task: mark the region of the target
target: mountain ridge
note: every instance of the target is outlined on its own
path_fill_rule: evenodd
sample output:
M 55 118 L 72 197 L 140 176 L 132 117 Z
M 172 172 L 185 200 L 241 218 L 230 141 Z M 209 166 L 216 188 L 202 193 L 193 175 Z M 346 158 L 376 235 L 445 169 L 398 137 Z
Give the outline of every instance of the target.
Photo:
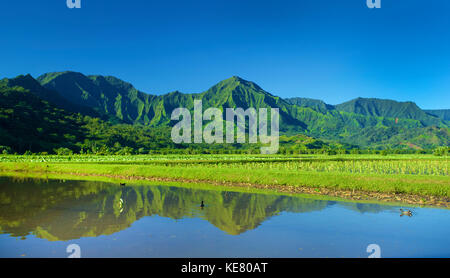
M 419 119 L 426 125 L 439 125 L 440 123 L 437 117 L 431 116 L 418 107 L 417 104 L 411 101 L 399 102 L 394 100 L 374 98 L 363 98 L 359 97 L 359 98 L 354 99 L 335 106 L 336 110 L 372 116 L 396 118 Z
M 321 100 L 302 98 L 282 98 L 265 91 L 257 84 L 237 76 L 233 76 L 219 82 L 203 92 L 187 94 L 176 91 L 161 95 L 152 95 L 138 90 L 130 83 L 113 76 L 87 75 L 78 72 L 64 71 L 44 74 L 35 79 L 29 75 L 21 78 L 28 82 L 13 82 L 3 78 L 3 84 L 10 87 L 16 84 L 26 87 L 40 98 L 48 98 L 43 92 L 59 96 L 75 106 L 85 107 L 120 123 L 153 127 L 170 127 L 173 123 L 170 118 L 172 112 L 175 108 L 184 107 L 192 112 L 194 99 L 202 99 L 204 109 L 215 107 L 223 111 L 227 108 L 280 108 L 280 133 L 288 135 L 302 134 L 312 137 L 365 147 L 376 146 L 382 148 L 384 144 L 397 147 L 410 144 L 426 147 L 430 147 L 441 144 L 449 144 L 448 132 L 449 124 L 443 119 L 419 108 L 415 103 L 373 98 L 359 98 L 336 105 L 330 105 Z M 66 109 L 57 103 L 52 103 L 61 108 Z M 408 134 L 408 139 L 401 135 Z

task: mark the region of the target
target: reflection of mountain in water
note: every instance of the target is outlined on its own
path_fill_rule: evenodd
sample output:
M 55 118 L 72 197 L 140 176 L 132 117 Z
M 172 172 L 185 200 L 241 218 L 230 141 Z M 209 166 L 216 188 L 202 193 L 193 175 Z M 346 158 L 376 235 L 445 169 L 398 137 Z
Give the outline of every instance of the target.
M 220 229 L 232 235 L 236 235 L 258 227 L 263 221 L 272 216 L 284 211 L 299 213 L 320 210 L 336 202 L 266 194 L 257 194 L 207 190 L 201 190 L 163 186 L 134 186 L 120 187 L 114 184 L 99 182 L 75 181 L 55 181 L 31 180 L 14 181 L 10 179 L 0 178 L 0 231 L 16 236 L 24 237 L 32 233 L 39 237 L 51 240 L 66 240 L 103 235 L 109 235 L 127 228 L 135 221 L 145 216 L 157 215 L 174 219 L 180 219 L 186 217 L 201 217 Z M 202 199 L 207 205 L 204 210 L 199 209 Z M 123 210 L 120 204 L 119 199 L 123 199 Z
M 389 211 L 393 212 L 394 211 L 399 211 L 392 206 L 388 206 L 380 204 L 370 204 L 358 203 L 344 202 L 346 203 L 341 203 L 340 205 L 350 210 L 353 210 L 362 213 L 377 213 Z

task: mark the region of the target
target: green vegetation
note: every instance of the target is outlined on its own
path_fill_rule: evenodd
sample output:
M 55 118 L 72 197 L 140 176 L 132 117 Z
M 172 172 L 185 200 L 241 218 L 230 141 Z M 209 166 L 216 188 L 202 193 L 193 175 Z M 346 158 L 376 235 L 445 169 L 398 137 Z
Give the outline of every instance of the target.
M 314 156 L 290 156 L 234 155 L 152 156 L 147 155 L 135 156 L 102 156 L 74 155 L 70 156 L 1 156 L 0 170 L 4 172 L 54 173 L 63 174 L 101 176 L 129 179 L 148 179 L 189 182 L 202 182 L 223 185 L 253 186 L 260 185 L 270 187 L 286 188 L 290 186 L 332 190 L 373 192 L 391 194 L 411 194 L 419 196 L 432 196 L 450 198 L 450 179 L 448 174 L 449 162 L 447 156 L 415 155 L 392 155 L 384 156 L 362 155 Z
M 83 131 L 82 127 L 89 119 L 79 114 L 70 114 L 49 104 L 21 87 L 5 88 L 0 86 L 0 143 L 3 152 L 15 152 L 24 153 L 27 151 L 49 151 L 54 148 L 61 147 L 71 148 L 82 136 Z
M 446 111 L 424 111 L 412 102 L 360 98 L 334 106 L 319 100 L 301 98 L 283 99 L 266 92 L 256 84 L 235 76 L 220 82 L 203 93 L 187 94 L 176 92 L 158 96 L 139 91 L 130 84 L 112 76 L 88 76 L 73 72 L 47 73 L 36 79 L 29 75 L 0 80 L 0 169 L 4 172 L 27 172 L 138 178 L 174 181 L 211 183 L 216 185 L 263 186 L 282 188 L 309 188 L 344 191 L 359 191 L 427 196 L 449 197 L 448 160 L 450 140 L 450 129 Z M 173 123 L 170 118 L 173 108 L 184 107 L 192 111 L 195 99 L 202 99 L 204 109 L 215 107 L 223 111 L 227 108 L 280 108 L 280 142 L 279 155 L 269 156 L 259 155 L 261 144 L 174 144 L 169 137 Z
M 274 107 L 280 109 L 281 154 L 315 153 L 374 153 L 383 149 L 387 153 L 432 153 L 435 148 L 450 146 L 450 130 L 445 111 L 424 111 L 412 102 L 398 102 L 390 100 L 368 99 L 359 98 L 336 106 L 329 105 L 322 101 L 302 98 L 283 99 L 267 92 L 254 83 L 235 76 L 220 82 L 203 93 L 187 94 L 176 92 L 158 96 L 139 91 L 130 84 L 112 76 L 88 76 L 73 72 L 46 73 L 35 80 L 29 75 L 0 80 L 0 148 L 6 153 L 69 153 L 68 149 L 74 153 L 109 154 L 185 153 L 256 153 L 259 146 L 241 144 L 229 145 L 174 145 L 170 139 L 170 129 L 174 123 L 169 118 L 174 108 L 183 107 L 193 110 L 194 99 L 202 99 L 204 109 L 215 107 L 220 109 L 241 107 L 245 109 L 251 107 L 256 109 Z
M 392 100 L 388 100 L 369 98 L 358 98 L 335 106 L 335 108 L 340 111 L 378 117 L 409 119 L 415 119 L 420 121 L 423 125 L 428 126 L 434 125 L 438 126 L 442 124 L 440 119 L 428 114 L 422 110 L 413 102 L 397 102 Z
M 153 128 L 119 124 L 115 125 L 111 123 L 77 113 L 71 113 L 53 106 L 21 87 L 4 87 L 0 86 L 0 153 L 58 153 L 93 153 L 100 154 L 121 152 L 130 153 L 139 152 L 140 148 L 153 149 L 177 148 L 170 140 L 168 128 Z M 124 146 L 132 149 L 125 149 Z M 66 149 L 65 152 L 60 151 Z

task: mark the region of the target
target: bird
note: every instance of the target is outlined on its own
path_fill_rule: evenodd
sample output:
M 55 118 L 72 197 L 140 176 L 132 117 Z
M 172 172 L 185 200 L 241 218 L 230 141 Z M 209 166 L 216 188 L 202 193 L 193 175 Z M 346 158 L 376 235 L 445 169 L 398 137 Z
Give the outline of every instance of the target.
M 124 183 L 120 183 L 120 186 L 125 186 L 127 184 Z
M 407 216 L 411 217 L 412 215 L 412 214 L 411 210 L 406 210 L 400 209 L 401 213 L 400 216 L 406 215 Z
M 204 201 L 202 199 L 200 207 L 203 209 L 205 205 L 204 206 Z

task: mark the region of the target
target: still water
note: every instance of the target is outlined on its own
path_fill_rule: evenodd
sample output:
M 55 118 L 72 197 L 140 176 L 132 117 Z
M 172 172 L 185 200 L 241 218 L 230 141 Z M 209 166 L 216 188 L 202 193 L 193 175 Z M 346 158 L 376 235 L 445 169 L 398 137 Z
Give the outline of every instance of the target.
M 81 257 L 290 257 L 367 257 L 372 254 L 366 249 L 371 243 L 380 246 L 380 257 L 450 257 L 450 210 L 412 207 L 413 217 L 400 216 L 399 206 L 332 201 L 294 196 L 249 193 L 164 186 L 122 186 L 112 183 L 85 181 L 69 181 L 7 178 L 3 176 L 0 180 L 0 257 L 67 257 L 77 251 L 68 252 L 67 247 L 72 244 L 79 245 Z M 201 207 L 202 200 L 206 206 Z

